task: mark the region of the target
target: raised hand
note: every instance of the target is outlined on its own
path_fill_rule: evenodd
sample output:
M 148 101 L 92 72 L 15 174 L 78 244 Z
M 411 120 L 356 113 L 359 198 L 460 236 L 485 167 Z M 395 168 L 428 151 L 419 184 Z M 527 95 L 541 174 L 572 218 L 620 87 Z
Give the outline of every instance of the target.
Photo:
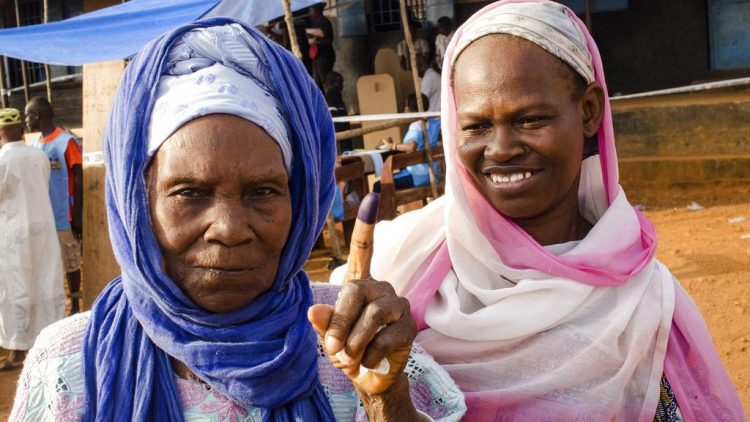
M 419 420 L 418 415 L 410 398 L 408 381 L 404 372 L 417 331 L 417 326 L 411 315 L 408 301 L 396 295 L 392 286 L 386 282 L 377 281 L 369 277 L 372 250 L 373 228 L 378 206 L 378 194 L 368 194 L 362 202 L 352 236 L 346 280 L 335 305 L 313 305 L 308 312 L 308 317 L 319 336 L 326 352 L 333 365 L 343 371 L 352 381 L 364 405 L 370 420 Z

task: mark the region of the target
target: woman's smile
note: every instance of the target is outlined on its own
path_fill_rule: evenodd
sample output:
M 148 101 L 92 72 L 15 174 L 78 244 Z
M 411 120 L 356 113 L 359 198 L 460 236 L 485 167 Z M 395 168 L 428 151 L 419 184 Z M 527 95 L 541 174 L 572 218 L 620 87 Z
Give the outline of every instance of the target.
M 514 220 L 525 229 L 557 224 L 563 215 L 567 221 L 576 221 L 578 214 L 577 194 L 585 139 L 595 134 L 598 127 L 597 108 L 600 90 L 596 85 L 580 88 L 573 70 L 540 47 L 528 41 L 504 35 L 493 35 L 476 40 L 456 60 L 453 86 L 457 106 L 456 135 L 458 158 L 478 191 L 502 214 Z M 565 240 L 556 235 L 539 237 L 557 242 Z M 497 51 L 503 51 L 503 61 L 497 61 Z M 483 65 L 491 61 L 493 66 Z
M 497 165 L 487 165 L 482 168 L 482 173 L 487 180 L 495 189 L 499 189 L 519 191 L 529 189 L 538 181 L 538 176 L 545 170 L 541 167 L 535 166 L 519 166 Z

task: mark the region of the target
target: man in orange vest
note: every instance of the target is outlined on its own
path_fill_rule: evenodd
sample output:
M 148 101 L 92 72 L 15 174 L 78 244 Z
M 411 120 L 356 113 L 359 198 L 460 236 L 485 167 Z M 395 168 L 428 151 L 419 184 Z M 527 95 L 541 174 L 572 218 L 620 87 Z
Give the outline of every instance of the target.
M 68 289 L 71 300 L 71 314 L 79 312 L 80 284 L 81 276 L 80 269 L 81 263 L 82 205 L 82 156 L 80 147 L 73 136 L 62 128 L 55 125 L 53 121 L 53 108 L 45 97 L 35 97 L 30 100 L 25 109 L 25 123 L 30 132 L 42 132 L 32 145 L 44 151 L 49 159 L 51 171 L 49 189 L 62 255 L 64 269 L 67 275 Z

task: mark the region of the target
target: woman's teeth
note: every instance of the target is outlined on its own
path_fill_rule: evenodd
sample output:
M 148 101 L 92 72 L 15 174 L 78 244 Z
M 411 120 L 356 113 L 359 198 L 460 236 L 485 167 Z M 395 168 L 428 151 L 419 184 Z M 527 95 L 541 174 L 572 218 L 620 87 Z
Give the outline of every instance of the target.
M 505 183 L 514 182 L 531 177 L 532 173 L 530 172 L 525 172 L 521 173 L 517 173 L 508 175 L 494 174 L 490 174 L 490 177 L 493 183 L 497 184 L 501 183 Z

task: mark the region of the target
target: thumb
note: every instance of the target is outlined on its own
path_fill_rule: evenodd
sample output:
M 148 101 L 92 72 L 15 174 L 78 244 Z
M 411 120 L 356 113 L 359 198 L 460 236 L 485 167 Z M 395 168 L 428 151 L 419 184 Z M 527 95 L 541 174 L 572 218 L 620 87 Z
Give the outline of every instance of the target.
M 321 338 L 325 338 L 325 334 L 328 328 L 332 316 L 334 312 L 334 308 L 332 305 L 324 304 L 316 304 L 311 306 L 308 310 L 307 316 L 315 331 Z

